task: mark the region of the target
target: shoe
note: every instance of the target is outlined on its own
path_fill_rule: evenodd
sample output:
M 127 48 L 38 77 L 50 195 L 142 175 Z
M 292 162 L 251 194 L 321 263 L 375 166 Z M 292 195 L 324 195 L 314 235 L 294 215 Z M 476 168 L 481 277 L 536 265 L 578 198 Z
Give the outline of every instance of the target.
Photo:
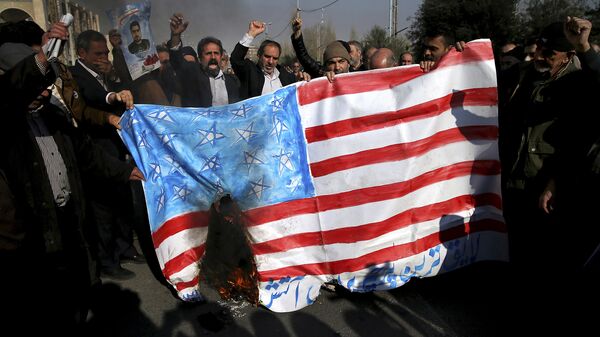
M 144 256 L 139 254 L 136 254 L 132 256 L 123 256 L 120 258 L 120 262 L 123 263 L 145 264 L 146 264 L 146 260 Z
M 102 268 L 101 273 L 101 277 L 103 278 L 107 278 L 115 280 L 123 281 L 131 279 L 135 277 L 135 273 L 120 266 L 119 267 L 113 268 Z

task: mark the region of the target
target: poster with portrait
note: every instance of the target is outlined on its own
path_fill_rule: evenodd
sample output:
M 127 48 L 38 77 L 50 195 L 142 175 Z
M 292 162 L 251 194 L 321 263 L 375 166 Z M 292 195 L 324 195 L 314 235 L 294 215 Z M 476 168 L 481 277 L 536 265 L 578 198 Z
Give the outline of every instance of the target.
M 160 62 L 158 58 L 150 26 L 151 5 L 149 1 L 123 4 L 121 6 L 111 9 L 107 13 L 112 22 L 113 26 L 121 33 L 122 39 L 122 43 L 121 48 L 130 74 L 133 80 L 160 67 Z

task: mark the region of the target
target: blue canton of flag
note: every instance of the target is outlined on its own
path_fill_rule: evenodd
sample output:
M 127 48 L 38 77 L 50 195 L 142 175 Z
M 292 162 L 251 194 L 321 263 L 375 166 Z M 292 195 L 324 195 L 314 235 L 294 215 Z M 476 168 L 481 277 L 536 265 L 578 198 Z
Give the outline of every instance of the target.
M 298 113 L 295 85 L 272 94 L 221 107 L 201 108 L 183 108 L 147 105 L 138 105 L 120 121 L 124 127 L 121 136 L 129 149 L 135 149 L 132 154 L 147 180 L 144 184 L 151 227 L 154 233 L 166 220 L 185 213 L 209 209 L 213 201 L 225 194 L 231 194 L 243 210 L 265 205 L 314 196 L 314 190 L 309 173 L 304 136 Z

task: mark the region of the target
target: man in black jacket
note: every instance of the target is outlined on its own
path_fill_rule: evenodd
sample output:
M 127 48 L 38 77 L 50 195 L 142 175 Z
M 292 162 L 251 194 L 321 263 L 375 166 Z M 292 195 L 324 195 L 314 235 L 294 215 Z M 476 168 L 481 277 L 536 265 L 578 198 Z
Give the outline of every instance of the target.
M 223 53 L 223 49 L 221 41 L 213 37 L 205 37 L 198 43 L 198 53 L 200 64 L 184 61 L 182 50 L 181 34 L 187 29 L 188 24 L 181 13 L 175 13 L 170 20 L 171 38 L 167 45 L 171 49 L 170 61 L 182 85 L 182 107 L 205 107 L 216 106 L 234 103 L 240 100 L 240 88 L 239 81 L 235 76 L 223 73 L 219 66 Z
M 134 273 L 122 267 L 121 263 L 125 260 L 143 264 L 144 260 L 133 245 L 132 220 L 129 216 L 133 213 L 129 184 L 116 183 L 84 175 L 85 187 L 90 191 L 90 206 L 92 217 L 94 221 L 94 239 L 93 245 L 96 249 L 102 276 L 120 279 L 132 278 Z M 133 104 L 133 97 L 130 91 L 124 90 L 117 92 L 119 85 L 111 64 L 108 60 L 108 50 L 106 38 L 100 33 L 92 30 L 81 32 L 77 39 L 77 51 L 79 58 L 71 71 L 80 88 L 80 93 L 91 107 L 121 116 L 125 108 L 131 108 Z M 92 136 L 94 143 L 103 148 L 108 154 L 121 161 L 126 160 L 127 151 L 114 128 L 106 126 L 91 125 L 83 122 L 82 127 Z M 124 107 L 120 102 L 126 102 Z
M 0 172 L 4 173 L 0 187 L 0 263 L 7 277 L 0 278 L 0 298 L 7 309 L 0 319 L 0 324 L 6 335 L 82 335 L 80 329 L 85 321 L 91 286 L 97 279 L 90 268 L 91 260 L 84 233 L 85 205 L 80 173 L 84 172 L 97 177 L 104 177 L 124 182 L 130 179 L 143 179 L 141 172 L 132 166 L 114 160 L 91 142 L 90 138 L 68 118 L 64 111 L 49 102 L 50 92 L 46 88 L 55 81 L 56 75 L 49 65 L 43 51 L 35 53 L 31 50 L 19 60 L 13 58 L 7 63 L 4 52 L 0 52 L 1 63 L 7 65 L 7 72 L 0 76 L 0 90 L 10 98 L 0 102 L 5 117 L 0 127 Z M 44 37 L 43 42 L 51 38 L 67 39 L 67 27 L 57 22 Z M 32 311 L 39 312 L 33 322 Z
M 245 58 L 249 48 L 254 39 L 260 34 L 265 31 L 265 23 L 260 21 L 252 21 L 249 25 L 249 29 L 240 42 L 235 46 L 230 60 L 234 71 L 241 83 L 241 99 L 258 96 L 271 92 L 289 84 L 296 82 L 294 74 L 288 72 L 281 67 L 278 63 L 281 52 L 281 47 L 279 43 L 271 40 L 266 40 L 262 42 L 257 52 L 258 58 L 257 65 L 250 60 Z M 304 72 L 303 78 L 308 81 L 311 77 Z
M 351 71 L 350 45 L 346 41 L 338 40 L 334 41 L 328 44 L 323 54 L 324 67 L 309 55 L 303 40 L 301 29 L 302 25 L 302 20 L 298 15 L 292 22 L 293 33 L 291 37 L 292 45 L 299 61 L 302 65 L 304 69 L 310 76 L 314 78 L 322 76 L 326 76 L 330 82 L 333 82 L 335 74 L 347 73 Z

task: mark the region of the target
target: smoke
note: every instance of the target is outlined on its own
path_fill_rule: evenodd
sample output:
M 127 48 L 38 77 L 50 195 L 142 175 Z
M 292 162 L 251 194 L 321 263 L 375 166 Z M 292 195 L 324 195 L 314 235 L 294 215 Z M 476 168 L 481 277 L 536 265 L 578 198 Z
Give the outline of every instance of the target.
M 242 36 L 246 31 L 251 17 L 248 16 L 251 8 L 251 1 L 235 0 L 152 0 L 151 22 L 150 23 L 155 43 L 166 42 L 170 36 L 169 19 L 173 13 L 182 13 L 189 25 L 183 36 L 184 45 L 189 45 L 195 48 L 199 40 L 205 36 L 212 35 L 222 40 L 225 49 L 231 51 L 236 42 L 240 40 Z M 106 13 L 108 9 L 118 6 L 123 0 L 78 0 L 77 2 L 99 15 L 102 33 L 106 33 L 113 27 Z M 137 2 L 134 0 L 126 2 Z
M 201 274 L 206 284 L 217 290 L 223 299 L 246 300 L 253 304 L 258 304 L 258 275 L 253 253 L 247 235 L 242 213 L 236 203 L 227 194 L 211 206 L 205 253 L 200 264 Z

